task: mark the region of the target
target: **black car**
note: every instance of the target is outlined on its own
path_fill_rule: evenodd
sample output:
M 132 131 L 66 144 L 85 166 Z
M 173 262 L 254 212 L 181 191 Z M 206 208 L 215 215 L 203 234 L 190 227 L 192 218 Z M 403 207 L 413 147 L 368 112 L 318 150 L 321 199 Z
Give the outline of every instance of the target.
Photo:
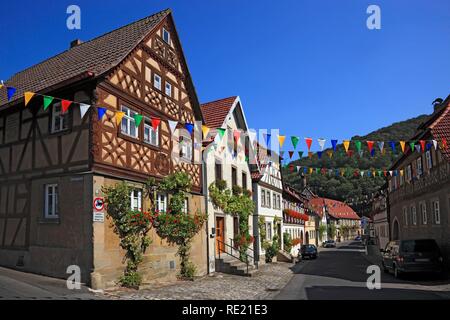
M 388 243 L 385 249 L 381 249 L 383 270 L 386 272 L 392 271 L 397 278 L 401 276 L 404 273 L 443 273 L 443 259 L 439 248 L 435 240 L 431 239 L 420 239 L 418 240 L 402 240 L 392 241 Z
M 328 241 L 324 241 L 322 245 L 325 248 L 332 248 L 336 247 L 336 242 L 333 240 L 326 240 Z
M 303 260 L 306 256 L 307 257 L 311 259 L 316 259 L 318 255 L 317 249 L 315 245 L 307 244 L 309 245 L 302 245 L 300 249 L 300 253 Z

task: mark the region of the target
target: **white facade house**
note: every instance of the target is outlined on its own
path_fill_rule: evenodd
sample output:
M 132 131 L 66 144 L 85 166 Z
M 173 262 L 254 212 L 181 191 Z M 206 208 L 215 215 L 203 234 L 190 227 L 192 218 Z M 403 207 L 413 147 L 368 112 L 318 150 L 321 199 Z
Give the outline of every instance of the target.
M 255 257 L 260 264 L 265 262 L 266 257 L 263 245 L 265 242 L 272 243 L 274 236 L 278 236 L 275 239 L 279 244 L 281 249 L 283 245 L 282 226 L 283 222 L 282 194 L 283 190 L 279 155 L 273 153 L 258 145 L 257 148 L 257 158 L 259 166 L 259 170 L 253 170 L 252 174 L 253 198 L 256 205 L 256 209 L 253 218 L 253 225 L 255 237 Z M 261 237 L 261 227 L 266 231 L 262 233 L 265 238 Z
M 208 135 L 204 139 L 205 148 L 203 152 L 204 170 L 204 191 L 208 216 L 208 260 L 209 272 L 214 272 L 216 268 L 216 259 L 220 253 L 226 255 L 231 249 L 235 247 L 234 240 L 239 231 L 239 217 L 225 214 L 219 209 L 214 207 L 209 194 L 208 186 L 221 180 L 226 182 L 227 188 L 231 189 L 236 185 L 251 192 L 251 176 L 249 165 L 246 160 L 244 142 L 238 141 L 235 136 L 236 129 L 244 132 L 248 130 L 241 102 L 239 97 L 231 97 L 207 103 L 201 106 L 205 125 L 210 129 Z M 253 221 L 250 216 L 249 221 L 250 234 L 253 230 L 252 225 Z M 219 129 L 225 129 L 223 136 L 219 133 Z

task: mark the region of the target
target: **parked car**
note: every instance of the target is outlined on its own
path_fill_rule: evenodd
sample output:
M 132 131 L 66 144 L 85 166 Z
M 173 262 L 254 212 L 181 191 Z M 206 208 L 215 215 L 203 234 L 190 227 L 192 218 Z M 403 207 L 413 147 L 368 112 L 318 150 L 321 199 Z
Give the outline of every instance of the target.
M 336 247 L 336 242 L 333 240 L 326 240 L 328 241 L 324 241 L 322 245 L 325 248 L 332 248 Z
M 385 272 L 393 272 L 396 278 L 400 277 L 402 273 L 442 273 L 444 269 L 443 266 L 443 259 L 439 247 L 434 239 L 419 239 L 417 240 L 402 240 L 392 241 L 387 244 L 385 250 L 381 249 L 382 257 L 382 267 Z
M 309 245 L 302 245 L 300 249 L 300 254 L 303 260 L 306 256 L 307 257 L 311 259 L 315 259 L 318 257 L 318 253 L 317 249 L 315 245 L 307 244 Z
M 357 241 L 361 241 L 362 239 L 363 238 L 359 235 L 357 236 L 356 236 L 354 240 Z

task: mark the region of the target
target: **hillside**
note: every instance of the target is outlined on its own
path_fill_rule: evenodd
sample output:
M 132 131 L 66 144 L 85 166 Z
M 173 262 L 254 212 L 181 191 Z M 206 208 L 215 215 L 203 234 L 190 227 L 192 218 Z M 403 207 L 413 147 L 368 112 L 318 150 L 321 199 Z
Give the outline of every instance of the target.
M 315 173 L 306 175 L 308 185 L 314 192 L 320 196 L 348 202 L 354 206 L 361 203 L 379 189 L 385 182 L 385 177 L 356 177 L 352 174 L 355 169 L 365 170 L 372 169 L 388 169 L 393 162 L 398 158 L 401 152 L 398 141 L 403 140 L 408 140 L 416 131 L 417 127 L 429 117 L 428 115 L 422 115 L 405 121 L 395 123 L 389 126 L 379 129 L 364 136 L 354 136 L 351 140 L 350 149 L 355 153 L 350 158 L 345 152 L 344 146 L 339 144 L 336 151 L 331 158 L 326 154 L 329 149 L 324 150 L 323 156 L 320 160 L 315 152 L 311 159 L 307 157 L 293 161 L 283 168 L 283 173 L 285 181 L 297 188 L 301 189 L 301 173 L 293 172 L 289 169 L 290 165 L 296 166 L 331 169 L 340 168 L 345 168 L 349 170 L 349 173 L 343 176 L 325 175 Z M 366 142 L 368 140 L 375 141 L 385 141 L 384 146 L 384 153 L 382 154 L 376 142 L 374 145 L 375 153 L 373 157 L 370 154 Z M 355 141 L 361 141 L 361 149 L 364 155 L 360 156 L 355 149 Z M 396 141 L 396 153 L 393 153 L 388 142 L 392 140 Z

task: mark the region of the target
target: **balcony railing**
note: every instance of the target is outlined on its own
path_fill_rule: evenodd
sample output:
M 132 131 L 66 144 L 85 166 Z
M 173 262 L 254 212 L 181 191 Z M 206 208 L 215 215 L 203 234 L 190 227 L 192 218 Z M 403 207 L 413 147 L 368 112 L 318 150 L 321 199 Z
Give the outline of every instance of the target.
M 405 198 L 412 197 L 422 194 L 428 190 L 433 190 L 439 188 L 441 184 L 450 181 L 450 163 L 446 162 L 438 166 L 432 168 L 429 173 L 425 172 L 419 177 L 414 178 L 411 182 L 405 182 L 401 187 L 389 193 L 390 202 L 400 200 Z

